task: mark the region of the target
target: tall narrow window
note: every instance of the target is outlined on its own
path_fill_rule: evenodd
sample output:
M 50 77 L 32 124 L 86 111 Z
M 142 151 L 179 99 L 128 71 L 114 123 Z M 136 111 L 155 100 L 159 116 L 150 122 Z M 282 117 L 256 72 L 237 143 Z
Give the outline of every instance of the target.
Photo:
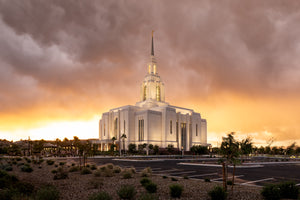
M 144 141 L 144 119 L 142 119 L 138 121 L 139 125 L 138 130 L 139 138 L 138 136 L 139 141 Z
M 160 86 L 156 86 L 156 99 L 157 101 L 161 101 L 160 88 Z
M 176 125 L 176 142 L 178 142 L 178 129 L 179 127 L 178 126 L 179 124 L 177 120 Z
M 114 125 L 114 135 L 116 136 L 117 135 L 118 123 L 118 118 L 116 118 L 114 122 L 115 122 Z
M 170 134 L 172 134 L 172 120 L 170 120 Z
M 147 98 L 146 94 L 147 86 L 144 86 L 143 99 L 144 100 L 146 100 L 146 96 Z
M 103 132 L 105 137 L 105 124 L 104 122 L 103 129 L 104 131 Z
M 125 119 L 124 121 L 124 125 L 123 130 L 124 128 L 124 135 L 125 133 L 125 127 L 126 129 L 125 124 Z
M 198 136 L 198 124 L 196 124 L 196 136 Z

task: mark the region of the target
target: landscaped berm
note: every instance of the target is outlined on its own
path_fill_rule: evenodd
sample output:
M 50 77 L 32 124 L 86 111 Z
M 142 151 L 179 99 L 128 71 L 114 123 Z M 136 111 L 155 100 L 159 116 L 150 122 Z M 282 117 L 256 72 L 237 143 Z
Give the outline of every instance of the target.
M 0 162 L 0 199 L 38 199 L 45 200 L 64 199 L 69 200 L 78 199 L 82 200 L 87 199 L 95 200 L 118 199 L 141 199 L 145 200 L 150 199 L 196 199 L 220 199 L 223 191 L 214 187 L 221 186 L 219 183 L 207 182 L 182 178 L 175 178 L 164 176 L 152 175 L 151 168 L 146 168 L 138 173 L 134 168 L 123 168 L 110 164 L 97 166 L 92 163 L 86 164 L 86 167 L 79 167 L 79 162 L 62 158 L 44 159 L 37 159 L 22 157 L 15 157 L 13 158 L 1 158 Z M 228 190 L 228 199 L 247 199 L 251 200 L 256 199 L 263 199 L 260 193 L 262 188 L 241 186 L 235 186 L 234 191 Z M 216 189 L 214 193 L 208 193 L 214 189 Z

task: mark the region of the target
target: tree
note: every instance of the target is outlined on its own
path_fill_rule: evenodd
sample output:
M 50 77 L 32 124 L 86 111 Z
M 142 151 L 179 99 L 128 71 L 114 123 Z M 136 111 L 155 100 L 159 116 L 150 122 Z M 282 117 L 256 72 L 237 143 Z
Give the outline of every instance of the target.
M 115 151 L 115 146 L 116 148 L 115 141 L 117 140 L 116 137 L 112 137 L 112 139 L 111 139 L 113 143 L 110 148 L 111 151 Z
M 132 154 L 134 154 L 136 151 L 136 146 L 137 148 L 136 144 L 132 143 L 131 142 L 128 146 L 128 152 Z
M 227 190 L 227 174 L 228 164 L 229 162 L 233 164 L 234 168 L 233 169 L 232 186 L 232 190 L 233 188 L 235 171 L 236 162 L 237 164 L 238 160 L 237 159 L 239 155 L 239 143 L 235 140 L 233 135 L 236 133 L 232 132 L 231 133 L 226 136 L 228 137 L 223 137 L 221 145 L 220 152 L 226 160 L 222 162 L 223 172 L 223 187 L 226 192 Z
M 294 154 L 295 154 L 296 147 L 296 143 L 295 142 L 293 143 L 287 147 L 286 152 L 286 154 L 290 156 Z
M 42 151 L 44 148 L 45 141 L 44 140 L 40 140 L 38 141 L 34 141 L 33 144 L 33 153 L 37 155 L 39 155 Z
M 248 137 L 245 139 L 244 138 L 240 144 L 241 150 L 241 154 L 247 156 L 251 153 L 253 148 L 252 145 L 252 139 Z
M 153 148 L 154 154 L 156 154 L 156 156 L 159 152 L 159 146 L 157 145 L 156 144 Z

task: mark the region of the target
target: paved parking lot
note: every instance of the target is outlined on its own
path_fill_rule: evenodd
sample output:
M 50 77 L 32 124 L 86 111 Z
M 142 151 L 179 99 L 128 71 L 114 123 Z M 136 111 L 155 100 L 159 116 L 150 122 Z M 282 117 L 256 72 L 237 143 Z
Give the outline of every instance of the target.
M 146 160 L 139 161 L 135 161 L 121 160 L 109 158 L 93 158 L 89 161 L 94 162 L 98 165 L 109 163 L 113 163 L 122 167 L 135 167 L 138 172 L 142 170 L 147 167 L 151 167 L 154 174 L 164 176 L 170 176 L 180 178 L 185 177 L 185 176 L 191 179 L 203 180 L 208 177 L 211 181 L 222 182 L 222 168 L 217 165 L 211 165 L 206 166 L 205 164 L 199 166 L 197 165 L 185 165 L 184 163 L 189 162 L 178 159 L 153 160 L 145 161 Z M 284 163 L 276 162 L 273 163 L 268 163 L 264 164 L 262 163 L 247 167 L 240 167 L 236 168 L 235 177 L 235 183 L 237 184 L 260 187 L 266 184 L 271 183 L 275 183 L 283 181 L 294 181 L 300 187 L 300 162 L 291 163 L 287 162 Z M 229 181 L 232 176 L 232 168 L 229 168 L 228 173 Z

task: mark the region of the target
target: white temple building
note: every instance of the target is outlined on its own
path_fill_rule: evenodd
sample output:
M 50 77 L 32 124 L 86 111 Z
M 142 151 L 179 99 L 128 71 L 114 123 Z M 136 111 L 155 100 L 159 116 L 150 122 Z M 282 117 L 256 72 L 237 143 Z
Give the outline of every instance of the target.
M 165 89 L 164 84 L 158 74 L 157 62 L 154 55 L 153 33 L 152 38 L 150 61 L 147 66 L 147 73 L 140 87 L 140 101 L 133 106 L 131 105 L 124 106 L 112 109 L 102 114 L 102 118 L 99 123 L 99 129 L 100 149 L 104 151 L 109 150 L 110 146 L 113 142 L 112 138 L 115 137 L 117 146 L 119 149 L 119 144 L 122 144 L 122 140 L 121 135 L 126 134 L 125 144 L 125 148 L 128 149 L 128 144 L 133 143 L 137 145 L 146 143 L 147 144 L 157 145 L 162 148 L 172 145 L 176 148 L 187 151 L 194 145 L 207 145 L 207 121 L 201 117 L 200 113 L 196 113 L 191 109 L 173 106 L 166 102 L 165 101 Z

